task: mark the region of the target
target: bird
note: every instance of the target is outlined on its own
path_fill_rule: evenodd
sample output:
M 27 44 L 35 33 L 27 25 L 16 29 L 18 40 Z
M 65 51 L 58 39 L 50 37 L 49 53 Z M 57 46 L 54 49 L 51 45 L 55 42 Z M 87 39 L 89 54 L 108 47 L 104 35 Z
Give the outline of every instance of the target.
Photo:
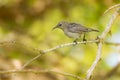
M 86 41 L 85 36 L 86 33 L 94 31 L 94 32 L 98 32 L 100 31 L 95 29 L 89 28 L 88 28 L 78 23 L 70 22 L 64 21 L 59 22 L 55 27 L 54 26 L 52 30 L 54 30 L 58 28 L 62 30 L 66 36 L 68 36 L 70 38 L 74 38 L 75 39 L 74 42 L 77 43 L 77 40 L 81 37 L 82 33 L 84 36 L 83 37 L 83 41 Z

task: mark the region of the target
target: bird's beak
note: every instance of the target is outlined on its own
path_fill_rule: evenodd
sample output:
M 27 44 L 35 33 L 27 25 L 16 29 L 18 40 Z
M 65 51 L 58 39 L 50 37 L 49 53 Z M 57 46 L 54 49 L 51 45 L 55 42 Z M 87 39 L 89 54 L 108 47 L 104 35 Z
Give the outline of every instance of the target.
M 59 27 L 57 26 L 55 26 L 55 28 L 54 26 L 52 30 L 56 29 L 57 28 Z

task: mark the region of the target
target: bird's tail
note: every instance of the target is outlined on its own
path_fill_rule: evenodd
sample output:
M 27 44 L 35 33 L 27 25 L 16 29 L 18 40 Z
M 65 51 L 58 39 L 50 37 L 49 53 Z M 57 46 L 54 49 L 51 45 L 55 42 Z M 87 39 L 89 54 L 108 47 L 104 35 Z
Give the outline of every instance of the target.
M 91 31 L 99 32 L 99 30 L 93 29 Z
M 92 29 L 92 31 L 99 32 L 99 31 L 100 30 Z

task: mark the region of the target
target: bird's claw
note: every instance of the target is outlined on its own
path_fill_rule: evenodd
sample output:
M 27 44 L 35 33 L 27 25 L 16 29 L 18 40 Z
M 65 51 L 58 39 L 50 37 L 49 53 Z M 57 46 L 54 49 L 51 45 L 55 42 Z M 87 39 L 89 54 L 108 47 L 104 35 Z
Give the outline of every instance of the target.
M 83 42 L 86 42 L 88 40 L 84 38 L 83 37 Z M 85 43 L 84 43 L 85 45 L 87 44 Z
M 83 41 L 87 41 L 84 37 Z
M 77 41 L 76 40 L 72 41 L 75 43 L 73 46 L 77 45 Z

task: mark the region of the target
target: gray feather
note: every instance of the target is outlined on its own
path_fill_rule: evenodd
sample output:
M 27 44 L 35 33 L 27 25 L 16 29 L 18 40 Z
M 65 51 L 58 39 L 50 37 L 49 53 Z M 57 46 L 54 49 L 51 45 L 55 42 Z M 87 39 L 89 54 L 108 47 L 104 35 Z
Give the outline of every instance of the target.
M 88 28 L 87 28 L 84 26 L 80 24 L 74 23 L 69 23 L 69 26 L 67 26 L 68 30 L 69 31 L 73 33 L 80 33 L 92 31 L 92 29 Z

